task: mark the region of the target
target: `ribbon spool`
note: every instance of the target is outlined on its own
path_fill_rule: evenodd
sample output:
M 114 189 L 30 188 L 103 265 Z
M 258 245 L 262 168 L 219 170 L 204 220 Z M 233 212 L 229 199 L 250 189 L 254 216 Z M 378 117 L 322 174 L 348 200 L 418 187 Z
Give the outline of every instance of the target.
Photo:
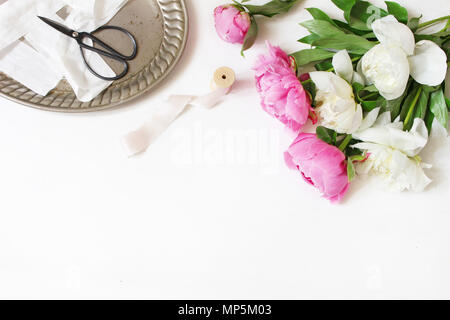
M 214 73 L 213 78 L 211 82 L 211 90 L 214 91 L 218 89 L 227 89 L 225 93 L 229 93 L 232 87 L 236 80 L 235 72 L 230 68 L 228 67 L 222 67 L 217 69 Z

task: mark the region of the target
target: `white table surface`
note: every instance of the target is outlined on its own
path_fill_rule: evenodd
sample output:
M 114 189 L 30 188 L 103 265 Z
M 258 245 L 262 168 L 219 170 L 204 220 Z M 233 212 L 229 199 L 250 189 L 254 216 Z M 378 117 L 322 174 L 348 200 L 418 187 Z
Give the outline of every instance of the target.
M 339 17 L 339 11 L 327 0 L 306 0 L 288 14 L 271 20 L 261 18 L 258 44 L 242 59 L 238 47 L 220 41 L 213 27 L 212 11 L 221 0 L 187 0 L 190 18 L 189 42 L 180 64 L 167 80 L 154 91 L 120 109 L 88 114 L 63 114 L 39 111 L 0 98 L 0 298 L 83 298 L 194 299 L 395 298 L 450 298 L 450 143 L 443 143 L 429 175 L 436 180 L 425 193 L 389 194 L 375 180 L 357 179 L 343 204 L 333 206 L 283 164 L 283 152 L 292 140 L 279 123 L 261 110 L 253 83 L 252 60 L 263 51 L 265 38 L 291 52 L 303 48 L 296 40 L 307 33 L 297 23 L 310 18 L 303 8 L 314 6 L 327 10 L 332 16 Z M 239 82 L 225 101 L 212 111 L 192 110 L 186 113 L 142 156 L 130 159 L 126 157 L 119 142 L 121 135 L 134 128 L 150 115 L 157 104 L 171 94 L 199 94 L 208 92 L 212 71 L 223 65 L 235 68 Z M 423 13 L 426 20 L 450 13 L 449 0 L 400 0 L 414 14 Z

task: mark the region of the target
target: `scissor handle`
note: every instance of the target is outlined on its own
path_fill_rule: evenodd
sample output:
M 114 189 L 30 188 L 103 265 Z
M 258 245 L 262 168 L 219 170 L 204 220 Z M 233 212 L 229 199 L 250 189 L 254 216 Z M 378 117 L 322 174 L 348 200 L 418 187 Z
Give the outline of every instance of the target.
M 89 71 L 97 77 L 103 80 L 109 81 L 113 81 L 118 80 L 122 78 L 128 73 L 129 67 L 128 62 L 125 60 L 117 56 L 107 53 L 102 50 L 88 46 L 80 45 L 80 51 L 85 64 Z M 122 63 L 122 64 L 124 68 L 122 72 L 120 74 L 113 77 L 106 77 L 96 72 L 90 65 L 86 58 L 85 53 L 83 49 L 85 49 L 96 52 L 100 55 L 102 55 Z
M 114 26 L 103 26 L 92 32 L 94 33 L 99 31 L 108 29 L 120 31 L 128 36 L 132 42 L 133 46 L 133 53 L 128 56 L 122 54 L 95 36 L 91 33 L 83 32 L 78 33 L 75 38 L 80 46 L 80 50 L 85 63 L 90 72 L 96 76 L 104 80 L 111 81 L 117 80 L 122 78 L 128 73 L 129 67 L 127 61 L 131 60 L 135 58 L 137 54 L 137 43 L 133 35 L 128 31 L 120 27 Z M 100 55 L 114 60 L 122 63 L 124 69 L 122 73 L 114 77 L 106 77 L 99 74 L 91 67 L 87 61 L 83 48 L 84 49 L 95 52 Z M 88 45 L 83 42 L 84 38 L 90 39 L 93 43 L 93 45 Z M 94 44 L 97 44 L 104 49 L 94 47 Z

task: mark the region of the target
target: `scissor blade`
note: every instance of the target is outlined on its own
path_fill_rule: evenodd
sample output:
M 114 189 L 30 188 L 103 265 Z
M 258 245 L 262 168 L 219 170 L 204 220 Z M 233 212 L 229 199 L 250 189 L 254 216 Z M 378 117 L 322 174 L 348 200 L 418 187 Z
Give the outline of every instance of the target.
M 40 16 L 38 16 L 38 18 L 55 29 L 68 36 L 73 38 L 74 31 L 59 23 L 50 19 Z

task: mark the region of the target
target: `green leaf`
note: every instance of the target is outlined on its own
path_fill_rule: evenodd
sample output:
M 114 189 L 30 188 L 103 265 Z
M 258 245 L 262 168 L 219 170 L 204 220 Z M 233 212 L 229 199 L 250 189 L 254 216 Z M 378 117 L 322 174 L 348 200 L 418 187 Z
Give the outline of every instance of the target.
M 300 23 L 300 25 L 306 28 L 311 33 L 317 35 L 321 38 L 328 38 L 333 37 L 337 35 L 346 35 L 343 31 L 336 27 L 331 23 L 327 21 L 321 20 L 311 20 Z
M 317 137 L 321 140 L 327 143 L 327 144 L 334 145 L 336 144 L 337 133 L 333 130 L 326 128 L 322 126 L 318 126 L 316 130 Z
M 438 36 L 433 35 L 421 34 L 415 34 L 415 41 L 418 42 L 423 40 L 427 40 L 435 42 L 437 45 L 441 47 L 444 42 L 447 41 L 445 38 L 442 38 Z
M 345 150 L 345 155 L 354 161 L 362 161 L 366 158 L 362 150 L 356 148 L 350 147 Z M 358 140 L 352 139 L 352 141 L 350 143 L 351 146 L 360 142 L 362 142 Z
M 446 98 L 445 99 L 447 106 L 447 107 L 450 113 L 450 99 Z
M 406 95 L 401 107 L 400 118 L 401 122 L 405 120 L 408 112 L 409 111 L 409 107 L 413 102 L 418 90 L 419 86 L 416 82 L 412 82 L 412 83 L 409 88 L 405 91 Z
M 338 26 L 326 13 L 321 10 L 317 8 L 307 8 L 307 10 L 311 15 L 314 19 L 326 21 L 332 24 L 336 27 L 338 27 Z
M 400 115 L 401 111 L 402 104 L 406 97 L 410 87 L 411 83 L 408 83 L 408 85 L 405 91 L 402 96 L 394 100 L 390 100 L 386 101 L 386 111 L 392 112 L 391 113 L 391 119 L 394 120 Z
M 428 131 L 429 136 L 431 133 L 433 122 L 435 118 L 433 113 L 431 112 L 430 108 L 428 108 L 426 116 L 424 121 Z
M 313 45 L 320 48 L 324 49 L 335 50 L 342 50 L 346 49 L 350 53 L 363 55 L 375 46 L 375 42 L 368 41 L 368 40 L 356 35 L 346 34 L 339 34 L 341 35 L 336 35 L 331 38 L 320 39 L 314 42 Z
M 377 39 L 375 33 L 373 32 L 369 32 L 371 33 L 368 33 L 364 35 L 361 36 L 364 37 L 366 39 Z
M 448 111 L 446 103 L 444 94 L 442 89 L 439 90 L 432 93 L 431 92 L 430 103 L 430 109 L 431 111 L 435 117 L 441 124 L 444 128 L 447 128 L 448 116 Z
M 378 107 L 379 107 L 379 103 L 378 98 L 377 100 L 367 101 L 362 101 L 361 104 L 362 107 L 365 112 L 369 112 L 373 110 Z
M 413 116 L 415 113 L 416 108 L 421 95 L 423 91 L 423 87 L 419 85 L 415 84 L 414 88 L 413 89 L 407 97 L 403 105 L 401 115 L 401 121 L 403 121 L 404 125 L 404 130 L 407 131 L 411 129 L 413 122 Z
M 419 27 L 420 21 L 422 17 L 422 15 L 419 17 L 411 18 L 408 23 L 408 27 L 414 32 L 416 32 Z
M 296 52 L 290 55 L 295 58 L 295 60 L 298 67 L 300 67 L 310 63 L 320 61 L 331 58 L 335 55 L 335 52 L 333 52 L 321 49 L 315 48 L 317 49 L 307 49 Z
M 364 30 L 359 30 L 351 27 L 351 26 L 344 22 L 337 20 L 333 20 L 334 23 L 343 30 L 347 31 L 347 32 L 361 36 L 364 36 L 371 32 L 372 31 Z
M 364 90 L 370 92 L 374 93 L 375 92 L 379 92 L 379 91 L 376 87 L 375 85 L 372 85 L 365 87 Z
M 356 172 L 355 167 L 350 157 L 347 161 L 347 173 L 349 182 L 352 182 L 356 176 Z
M 250 15 L 251 23 L 250 27 L 244 39 L 244 41 L 241 52 L 241 55 L 244 56 L 244 51 L 245 51 L 252 47 L 256 40 L 258 32 L 258 27 L 256 21 L 254 17 Z
M 307 44 L 312 45 L 313 42 L 317 40 L 321 37 L 315 34 L 311 34 L 311 35 L 306 36 L 298 40 L 298 42 Z
M 428 109 L 430 94 L 430 90 L 426 90 L 424 87 L 417 103 L 414 118 L 420 118 L 423 120 L 425 119 Z
M 316 93 L 316 87 L 315 83 L 311 80 L 312 81 L 307 81 L 303 83 L 302 82 L 303 87 L 307 92 L 310 96 L 312 102 L 312 106 L 315 107 L 315 103 L 316 103 L 315 99 Z
M 405 93 L 403 96 L 394 100 L 387 100 L 386 108 L 386 112 L 387 111 L 391 112 L 391 119 L 395 120 L 400 114 L 402 103 L 405 97 Z
M 396 2 L 386 1 L 387 9 L 388 7 L 388 12 L 394 16 L 395 16 L 398 21 L 405 24 L 408 24 L 408 10 Z
M 372 30 L 371 26 L 372 22 L 379 18 L 383 17 L 388 15 L 388 12 L 380 8 L 375 6 L 369 2 L 365 1 L 357 1 L 351 10 L 350 15 L 350 20 L 348 20 L 350 26 L 356 29 L 368 31 Z
M 352 84 L 353 89 L 355 97 L 359 97 L 359 92 L 363 90 L 364 89 L 364 85 L 360 83 L 356 82 Z
M 339 8 L 344 11 L 344 16 L 348 23 L 349 21 L 350 23 L 350 17 L 351 11 L 353 7 L 358 0 L 332 0 L 333 3 Z
M 442 31 L 432 34 L 433 36 L 445 38 L 448 40 L 448 38 L 450 35 L 450 30 L 448 29 L 449 27 L 447 29 L 447 30 Z
M 334 69 L 332 63 L 332 59 L 328 59 L 324 61 L 315 65 L 315 69 L 318 71 L 329 71 L 333 69 Z
M 278 14 L 287 12 L 300 0 L 273 0 L 263 5 L 248 5 L 244 4 L 243 6 L 248 10 L 251 15 L 262 15 L 268 17 L 272 17 Z
M 384 100 L 380 95 L 378 91 L 375 86 L 371 86 L 365 87 L 361 84 L 357 83 L 353 83 L 352 87 L 353 87 L 354 94 L 356 98 L 358 103 L 360 103 L 364 111 L 369 112 L 378 107 L 380 107 L 383 102 L 380 97 Z

